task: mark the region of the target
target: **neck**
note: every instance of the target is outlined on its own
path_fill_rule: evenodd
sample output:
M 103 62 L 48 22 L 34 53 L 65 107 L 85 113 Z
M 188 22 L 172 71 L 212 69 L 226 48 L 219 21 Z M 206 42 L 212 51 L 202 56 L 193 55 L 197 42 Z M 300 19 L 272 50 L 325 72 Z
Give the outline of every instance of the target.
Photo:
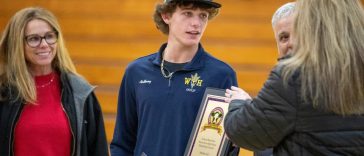
M 191 61 L 197 52 L 198 48 L 198 45 L 189 47 L 172 46 L 168 45 L 167 46 L 164 50 L 163 56 L 164 60 L 173 63 L 185 63 Z
M 31 74 L 34 76 L 38 76 L 50 74 L 52 71 L 53 73 L 53 69 L 49 67 L 40 67 L 36 68 L 31 68 Z

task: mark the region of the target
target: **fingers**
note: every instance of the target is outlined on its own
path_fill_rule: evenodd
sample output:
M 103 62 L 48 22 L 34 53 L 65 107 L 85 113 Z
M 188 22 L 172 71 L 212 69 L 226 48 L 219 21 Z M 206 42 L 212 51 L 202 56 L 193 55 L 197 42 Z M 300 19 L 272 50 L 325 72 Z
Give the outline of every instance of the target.
M 235 86 L 231 86 L 232 91 L 233 90 L 236 90 L 241 89 Z
M 225 95 L 226 99 L 225 100 L 226 102 L 230 102 L 232 100 L 236 99 L 240 99 L 244 100 L 247 99 L 251 99 L 250 95 L 242 89 L 234 86 L 232 86 L 231 89 L 226 89 Z
M 230 92 L 227 90 L 226 89 L 225 96 L 225 97 L 230 98 L 231 96 L 231 92 Z
M 233 91 L 229 89 L 226 89 L 225 95 L 226 97 L 230 97 L 230 95 L 231 95 Z
M 232 86 L 231 89 L 232 91 L 241 92 L 246 92 L 244 90 L 238 87 L 234 86 Z
M 226 89 L 225 95 L 226 99 L 225 97 L 225 102 L 230 103 L 231 101 L 232 94 L 230 93 L 233 92 L 229 89 Z
M 226 103 L 230 103 L 231 101 L 231 99 L 226 97 L 225 99 L 224 99 Z
M 231 99 L 234 95 L 244 94 L 243 93 L 244 91 L 240 88 L 233 86 L 231 86 L 231 89 L 227 89 L 226 94 L 227 92 L 230 96 Z

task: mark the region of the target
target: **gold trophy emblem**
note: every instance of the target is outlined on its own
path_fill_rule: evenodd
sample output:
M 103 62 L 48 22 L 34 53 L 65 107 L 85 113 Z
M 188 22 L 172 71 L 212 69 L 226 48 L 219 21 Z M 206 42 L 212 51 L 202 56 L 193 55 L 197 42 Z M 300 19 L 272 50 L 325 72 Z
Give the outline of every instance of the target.
M 222 126 L 220 126 L 221 122 L 223 121 L 224 113 L 223 109 L 219 107 L 217 107 L 213 109 L 210 113 L 208 119 L 208 123 L 207 123 L 203 126 L 201 131 L 203 131 L 207 129 L 212 129 L 217 130 L 217 132 L 220 136 L 222 132 Z

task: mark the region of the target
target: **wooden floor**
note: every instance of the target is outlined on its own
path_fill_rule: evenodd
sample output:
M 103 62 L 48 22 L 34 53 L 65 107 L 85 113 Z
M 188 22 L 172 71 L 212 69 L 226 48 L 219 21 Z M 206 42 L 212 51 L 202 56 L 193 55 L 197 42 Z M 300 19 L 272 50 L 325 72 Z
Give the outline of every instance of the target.
M 60 1 L 54 0 L 0 0 L 0 30 L 2 31 L 10 17 L 19 9 L 30 6 L 40 6 L 49 9 L 57 16 L 63 30 L 67 46 L 79 72 L 88 79 L 91 84 L 98 86 L 96 92 L 102 107 L 105 119 L 108 140 L 112 139 L 115 118 L 118 90 L 123 73 L 127 64 L 137 58 L 157 51 L 161 43 L 166 42 L 166 37 L 156 29 L 152 19 L 153 10 L 155 5 L 162 0 L 76 0 L 64 0 Z M 243 88 L 253 95 L 256 95 L 276 62 L 277 52 L 270 21 L 275 9 L 290 0 L 216 0 L 223 5 L 220 13 L 214 20 L 210 21 L 202 41 L 204 48 L 216 57 L 230 64 L 237 72 L 239 86 Z M 242 150 L 242 155 L 253 155 L 248 151 Z

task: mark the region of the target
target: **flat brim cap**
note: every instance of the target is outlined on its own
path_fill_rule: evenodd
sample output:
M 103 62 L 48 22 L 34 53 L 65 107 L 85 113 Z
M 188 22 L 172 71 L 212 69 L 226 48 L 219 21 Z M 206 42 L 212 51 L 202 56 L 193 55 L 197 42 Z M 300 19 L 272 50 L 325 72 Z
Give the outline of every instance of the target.
M 164 3 L 168 3 L 173 1 L 188 2 L 196 2 L 206 4 L 212 6 L 210 7 L 219 8 L 221 7 L 221 4 L 214 2 L 211 0 L 164 0 Z

